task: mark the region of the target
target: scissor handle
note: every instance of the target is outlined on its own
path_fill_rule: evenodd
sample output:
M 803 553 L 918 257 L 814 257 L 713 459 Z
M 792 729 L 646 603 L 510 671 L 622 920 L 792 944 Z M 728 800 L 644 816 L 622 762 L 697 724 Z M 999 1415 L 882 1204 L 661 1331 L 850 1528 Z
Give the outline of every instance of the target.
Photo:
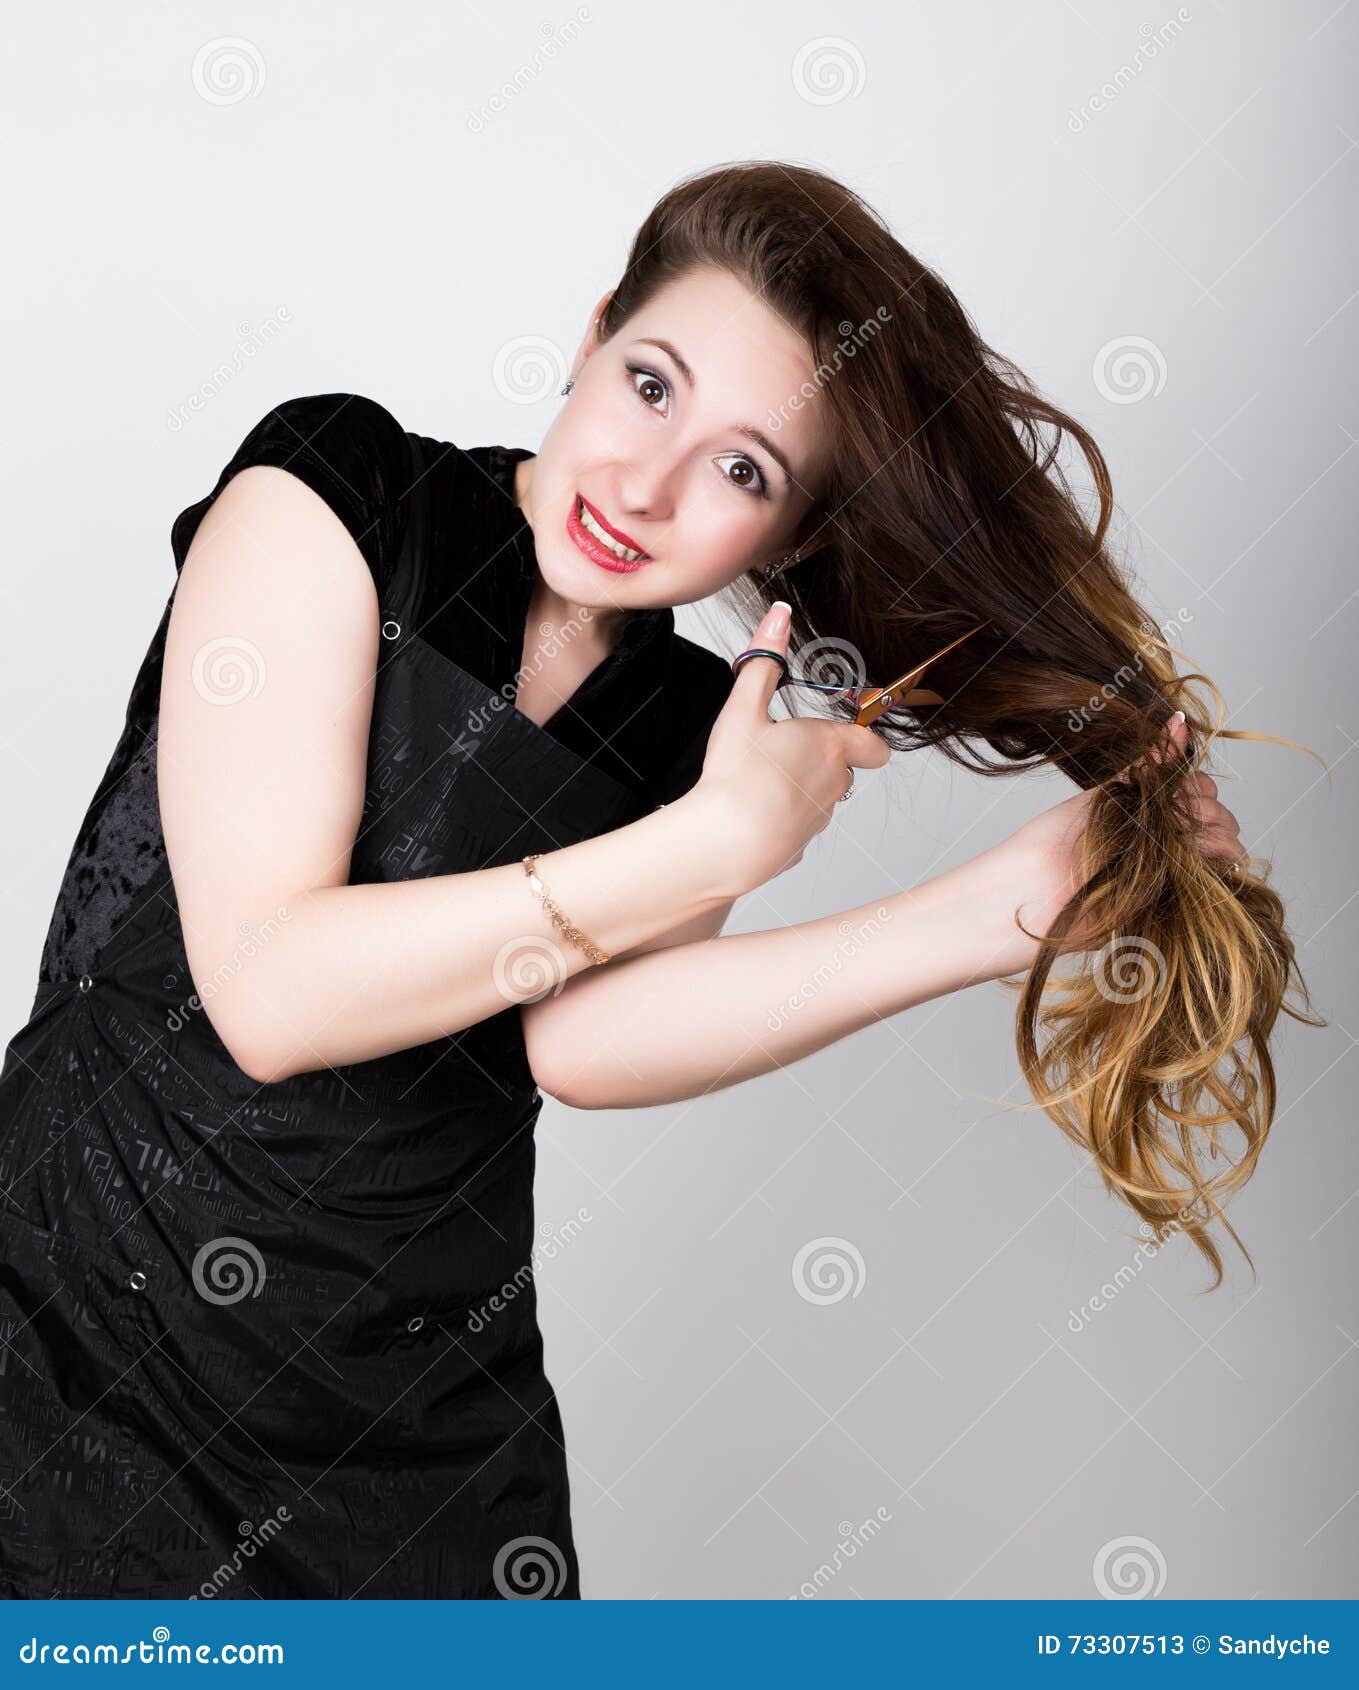
M 752 658 L 761 656 L 773 658 L 779 663 L 781 670 L 778 686 L 782 684 L 789 672 L 790 666 L 785 654 L 766 648 L 750 648 L 734 657 L 731 666 L 733 673 L 737 673 L 742 665 Z
M 986 625 L 989 619 L 984 619 L 886 687 L 846 687 L 842 691 L 855 697 L 857 725 L 868 726 L 892 706 L 942 705 L 945 701 L 939 693 L 918 684 L 934 664 Z M 734 657 L 731 664 L 734 675 L 751 658 L 762 656 L 773 658 L 780 665 L 781 673 L 775 688 L 782 686 L 790 677 L 790 664 L 785 654 L 766 648 L 750 648 Z

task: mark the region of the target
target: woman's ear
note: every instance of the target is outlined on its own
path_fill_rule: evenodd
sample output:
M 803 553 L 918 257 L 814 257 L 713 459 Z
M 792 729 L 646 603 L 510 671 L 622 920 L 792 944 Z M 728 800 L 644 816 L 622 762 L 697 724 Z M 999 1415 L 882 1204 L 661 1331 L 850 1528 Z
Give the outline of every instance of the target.
M 600 345 L 600 324 L 603 314 L 612 300 L 614 290 L 610 289 L 600 296 L 595 304 L 578 352 L 578 358 L 585 358 Z
M 819 507 L 814 506 L 797 526 L 785 549 L 790 554 L 795 551 L 800 553 L 799 567 L 822 550 L 828 537 L 826 526 L 820 514 Z
M 596 302 L 578 347 L 569 372 L 573 381 L 579 377 L 583 365 L 588 358 L 600 345 L 599 329 L 600 319 L 612 298 L 614 290 L 608 290 Z

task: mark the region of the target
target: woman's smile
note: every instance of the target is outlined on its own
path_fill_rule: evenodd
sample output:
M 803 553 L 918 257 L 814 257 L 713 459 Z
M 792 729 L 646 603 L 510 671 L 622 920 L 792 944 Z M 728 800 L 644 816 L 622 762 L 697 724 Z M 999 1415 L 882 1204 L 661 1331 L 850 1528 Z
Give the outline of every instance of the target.
M 615 572 L 632 573 L 651 560 L 648 553 L 610 524 L 600 511 L 581 495 L 577 495 L 568 516 L 567 529 L 571 538 L 580 551 L 592 561 Z

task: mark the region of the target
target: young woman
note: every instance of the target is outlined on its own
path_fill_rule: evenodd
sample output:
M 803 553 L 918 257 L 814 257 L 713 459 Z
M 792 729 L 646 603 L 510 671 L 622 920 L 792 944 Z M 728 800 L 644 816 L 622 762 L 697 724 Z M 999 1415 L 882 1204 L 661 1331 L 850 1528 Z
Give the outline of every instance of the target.
M 31 1019 L 11 1043 L 2 1077 L 3 1590 L 11 1596 L 579 1596 L 561 1418 L 543 1363 L 532 1270 L 534 1125 L 545 1091 L 581 1107 L 630 1107 L 690 1097 L 793 1062 L 862 1026 L 972 982 L 1023 974 L 1020 1057 L 1039 1099 L 1145 1221 L 1182 1228 L 1222 1274 L 1206 1225 L 1258 1156 L 1275 1102 L 1267 1041 L 1295 967 L 1278 897 L 1245 868 L 1235 819 L 1190 759 L 1214 728 L 1108 555 L 1109 479 L 1094 443 L 981 342 L 954 297 L 848 189 L 806 168 L 754 162 L 682 182 L 651 213 L 579 346 L 562 410 L 539 450 L 458 447 L 404 429 L 372 399 L 340 394 L 295 399 L 268 413 L 172 534 L 177 581 L 132 693 L 124 732 L 78 836 L 53 914 Z M 797 861 L 866 772 L 923 743 L 989 773 L 1051 761 L 1082 790 L 961 868 L 799 927 L 716 939 L 733 902 Z M 757 655 L 736 666 L 675 634 L 673 607 L 726 592 L 740 599 Z M 1038 433 L 1042 423 L 1074 436 L 1092 464 L 1102 509 L 1093 533 Z M 848 656 L 819 716 L 770 712 L 826 648 Z M 859 917 L 865 940 L 788 1018 L 771 1018 Z M 1239 1159 L 1205 1162 L 1226 1122 L 1243 1135 Z

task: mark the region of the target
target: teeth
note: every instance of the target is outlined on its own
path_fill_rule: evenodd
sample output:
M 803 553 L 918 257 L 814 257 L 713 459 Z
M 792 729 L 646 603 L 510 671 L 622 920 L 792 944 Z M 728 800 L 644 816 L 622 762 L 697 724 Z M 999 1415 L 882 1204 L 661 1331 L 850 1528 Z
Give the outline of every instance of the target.
M 578 505 L 579 520 L 586 529 L 617 556 L 626 561 L 635 562 L 642 558 L 645 554 L 622 545 L 601 528 L 582 501 Z

